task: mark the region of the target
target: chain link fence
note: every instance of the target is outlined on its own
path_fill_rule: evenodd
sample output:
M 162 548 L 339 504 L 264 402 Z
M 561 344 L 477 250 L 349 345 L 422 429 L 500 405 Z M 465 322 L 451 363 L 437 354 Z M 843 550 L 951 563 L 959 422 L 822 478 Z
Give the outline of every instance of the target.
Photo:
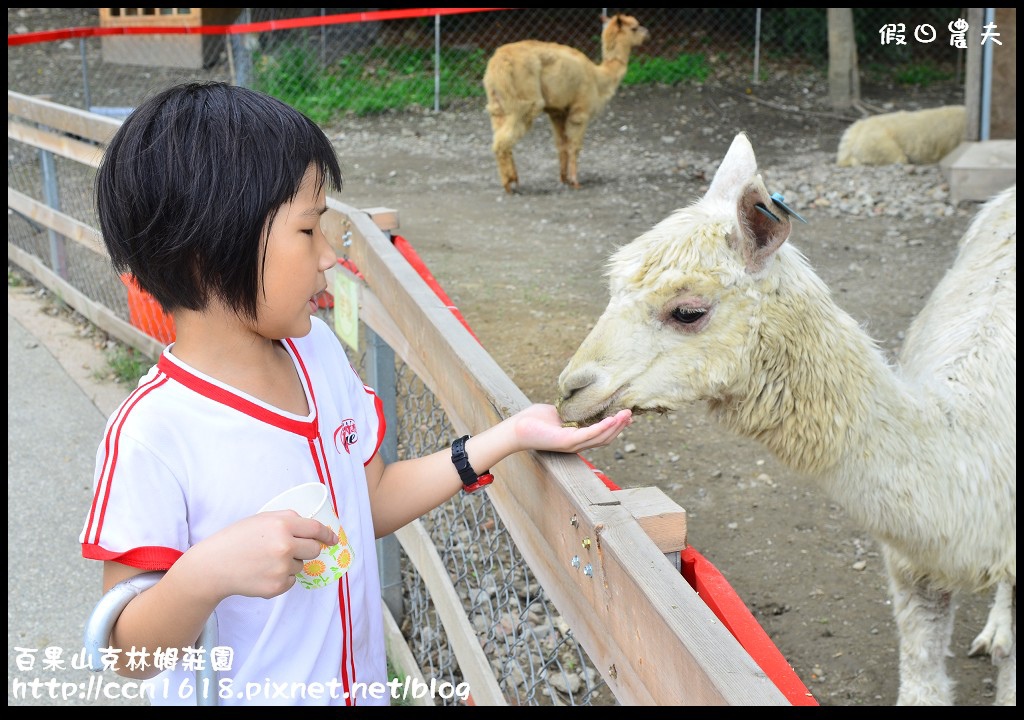
M 200 32 L 227 24 L 250 32 L 198 34 L 92 35 L 80 33 L 50 41 L 59 45 L 43 54 L 35 44 L 9 45 L 9 88 L 27 94 L 44 94 L 55 102 L 112 113 L 126 112 L 147 94 L 179 79 L 218 79 L 257 88 L 289 102 L 323 125 L 338 123 L 347 113 L 368 114 L 391 110 L 483 108 L 482 76 L 487 59 L 498 45 L 525 37 L 567 44 L 600 61 L 601 13 L 622 12 L 634 15 L 651 31 L 648 40 L 634 51 L 623 85 L 723 82 L 746 84 L 800 80 L 804 75 L 824 73 L 829 60 L 826 8 L 581 8 L 530 8 L 429 14 L 433 9 L 273 8 L 213 9 L 209 8 L 81 9 L 22 8 L 9 10 L 9 36 L 62 26 L 39 27 L 45 20 L 72 22 L 71 26 L 106 30 L 145 27 L 184 27 Z M 963 81 L 966 50 L 953 42 L 966 21 L 967 8 L 853 8 L 860 73 L 864 81 L 908 85 Z M 965 43 L 979 43 L 983 28 L 969 28 L 961 34 Z
M 380 19 L 367 9 L 368 22 L 333 22 L 352 9 L 247 9 L 232 13 L 231 23 L 257 24 L 261 29 L 233 35 L 147 35 L 132 37 L 64 34 L 45 43 L 9 44 L 9 90 L 116 117 L 126 113 L 148 95 L 174 81 L 216 79 L 252 86 L 292 103 L 329 129 L 349 114 L 483 107 L 482 74 L 488 56 L 499 44 L 528 37 L 570 44 L 598 61 L 601 12 L 612 9 L 524 9 L 403 17 Z M 509 705 L 604 705 L 616 703 L 603 680 L 530 571 L 485 493 L 457 497 L 422 519 Z M 639 9 L 625 9 L 650 29 L 650 39 L 636 51 L 624 83 L 782 82 L 825 71 L 828 54 L 825 9 L 767 8 Z M 962 82 L 964 51 L 948 43 L 948 24 L 966 16 L 966 9 L 854 9 L 861 72 L 884 83 Z M 39 259 L 85 294 L 127 320 L 126 293 L 105 258 L 9 209 L 8 242 Z M 93 228 L 98 227 L 92 202 L 93 169 L 80 163 L 39 151 L 8 138 L 8 187 L 33 197 Z M 412 565 L 399 556 L 403 632 L 424 674 L 456 685 L 464 679 L 424 580 Z M 410 457 L 446 448 L 455 433 L 439 403 L 412 370 L 393 358 L 395 458 Z M 9 36 L 33 31 L 100 27 L 100 14 L 94 9 L 9 8 Z M 879 32 L 890 23 L 908 27 L 907 43 L 882 45 Z M 931 25 L 939 37 L 929 44 L 913 39 L 914 28 Z M 374 372 L 363 353 L 353 360 L 367 378 Z M 149 24 L 181 22 L 169 12 Z M 437 701 L 456 705 L 456 697 Z
M 610 705 L 616 702 L 606 683 L 530 569 L 486 493 L 460 494 L 420 519 L 434 547 L 482 649 L 500 691 L 509 705 Z M 382 450 L 386 460 L 392 451 L 399 460 L 445 450 L 457 434 L 437 398 L 408 366 L 394 358 L 387 346 L 375 341 L 373 332 L 361 324 L 359 346 L 365 349 L 352 361 L 373 387 L 387 386 L 382 395 L 390 423 L 395 425 L 395 448 L 389 448 L 390 432 Z M 380 549 L 385 599 L 395 604 L 386 580 L 397 567 L 400 578 L 401 611 L 393 612 L 400 620 L 400 627 L 424 676 L 457 685 L 465 680 L 427 581 L 403 553 L 389 556 L 386 544 Z M 330 310 L 323 310 L 322 319 L 331 323 Z M 389 400 L 394 399 L 393 412 L 388 412 Z

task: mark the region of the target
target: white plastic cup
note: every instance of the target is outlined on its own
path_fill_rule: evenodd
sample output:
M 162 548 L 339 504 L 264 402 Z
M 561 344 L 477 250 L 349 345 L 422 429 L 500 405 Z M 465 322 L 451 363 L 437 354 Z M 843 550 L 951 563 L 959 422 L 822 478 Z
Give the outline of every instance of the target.
M 296 574 L 298 583 L 307 589 L 323 588 L 344 576 L 352 562 L 353 554 L 341 525 L 332 505 L 327 487 L 320 482 L 310 482 L 290 488 L 272 499 L 261 508 L 260 512 L 290 509 L 295 511 L 302 517 L 314 519 L 328 527 L 338 535 L 339 542 L 332 546 L 322 545 L 321 552 L 318 557 L 305 562 L 301 571 Z

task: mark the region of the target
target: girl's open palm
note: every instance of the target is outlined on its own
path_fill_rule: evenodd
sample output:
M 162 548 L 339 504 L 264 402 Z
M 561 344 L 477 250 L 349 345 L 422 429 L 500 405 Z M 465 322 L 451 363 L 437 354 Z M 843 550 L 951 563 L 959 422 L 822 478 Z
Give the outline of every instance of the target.
M 523 449 L 529 449 L 571 453 L 576 453 L 586 449 L 608 445 L 632 422 L 632 414 L 629 409 L 625 409 L 592 425 L 581 427 L 564 426 L 555 405 L 537 403 L 530 406 L 509 418 L 514 424 L 516 436 Z

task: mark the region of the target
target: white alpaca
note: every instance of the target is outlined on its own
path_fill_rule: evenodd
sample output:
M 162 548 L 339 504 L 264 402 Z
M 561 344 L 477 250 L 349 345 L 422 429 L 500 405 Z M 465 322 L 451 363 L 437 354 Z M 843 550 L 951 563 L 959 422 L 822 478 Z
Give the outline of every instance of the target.
M 846 129 L 841 137 L 837 152 L 836 165 L 841 166 L 868 166 L 898 164 L 936 164 L 956 148 L 964 140 L 967 116 L 965 105 L 956 105 L 913 111 L 901 111 L 877 115 L 858 120 Z
M 899 638 L 900 674 L 899 704 L 953 704 L 954 685 L 945 668 L 958 594 L 996 590 L 996 603 L 970 652 L 989 652 L 998 668 L 996 703 L 1015 705 L 1016 629 L 1016 193 L 1015 186 L 994 198 L 980 212 L 961 241 L 957 259 L 910 327 L 898 367 L 888 363 L 874 341 L 834 302 L 829 291 L 788 238 L 792 227 L 788 211 L 770 196 L 761 180 L 749 140 L 737 135 L 703 200 L 676 212 L 614 254 L 608 265 L 611 301 L 560 376 L 559 410 L 566 422 L 589 423 L 627 406 L 638 412 L 675 410 L 701 400 L 726 427 L 766 444 L 785 464 L 816 479 L 883 546 Z

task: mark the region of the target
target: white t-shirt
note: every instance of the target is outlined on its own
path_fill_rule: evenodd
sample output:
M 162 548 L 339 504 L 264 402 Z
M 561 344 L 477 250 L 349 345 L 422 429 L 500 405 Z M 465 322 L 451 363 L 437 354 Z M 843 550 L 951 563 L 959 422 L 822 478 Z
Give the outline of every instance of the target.
M 317 479 L 329 487 L 353 555 L 351 567 L 342 580 L 312 591 L 298 584 L 272 600 L 231 595 L 215 608 L 219 629 L 218 646 L 233 654 L 229 668 L 219 668 L 219 704 L 388 704 L 388 699 L 359 691 L 387 679 L 380 583 L 364 465 L 376 455 L 386 430 L 382 404 L 373 390 L 362 383 L 329 325 L 314 316 L 308 336 L 284 341 L 304 387 L 311 412 L 306 418 L 283 412 L 180 363 L 169 348 L 109 420 L 97 453 L 93 502 L 80 537 L 84 558 L 115 561 L 144 570 L 166 570 L 190 547 L 228 525 L 258 512 L 265 502 L 291 486 Z M 155 704 L 195 704 L 195 672 L 179 657 L 178 663 L 147 683 Z

